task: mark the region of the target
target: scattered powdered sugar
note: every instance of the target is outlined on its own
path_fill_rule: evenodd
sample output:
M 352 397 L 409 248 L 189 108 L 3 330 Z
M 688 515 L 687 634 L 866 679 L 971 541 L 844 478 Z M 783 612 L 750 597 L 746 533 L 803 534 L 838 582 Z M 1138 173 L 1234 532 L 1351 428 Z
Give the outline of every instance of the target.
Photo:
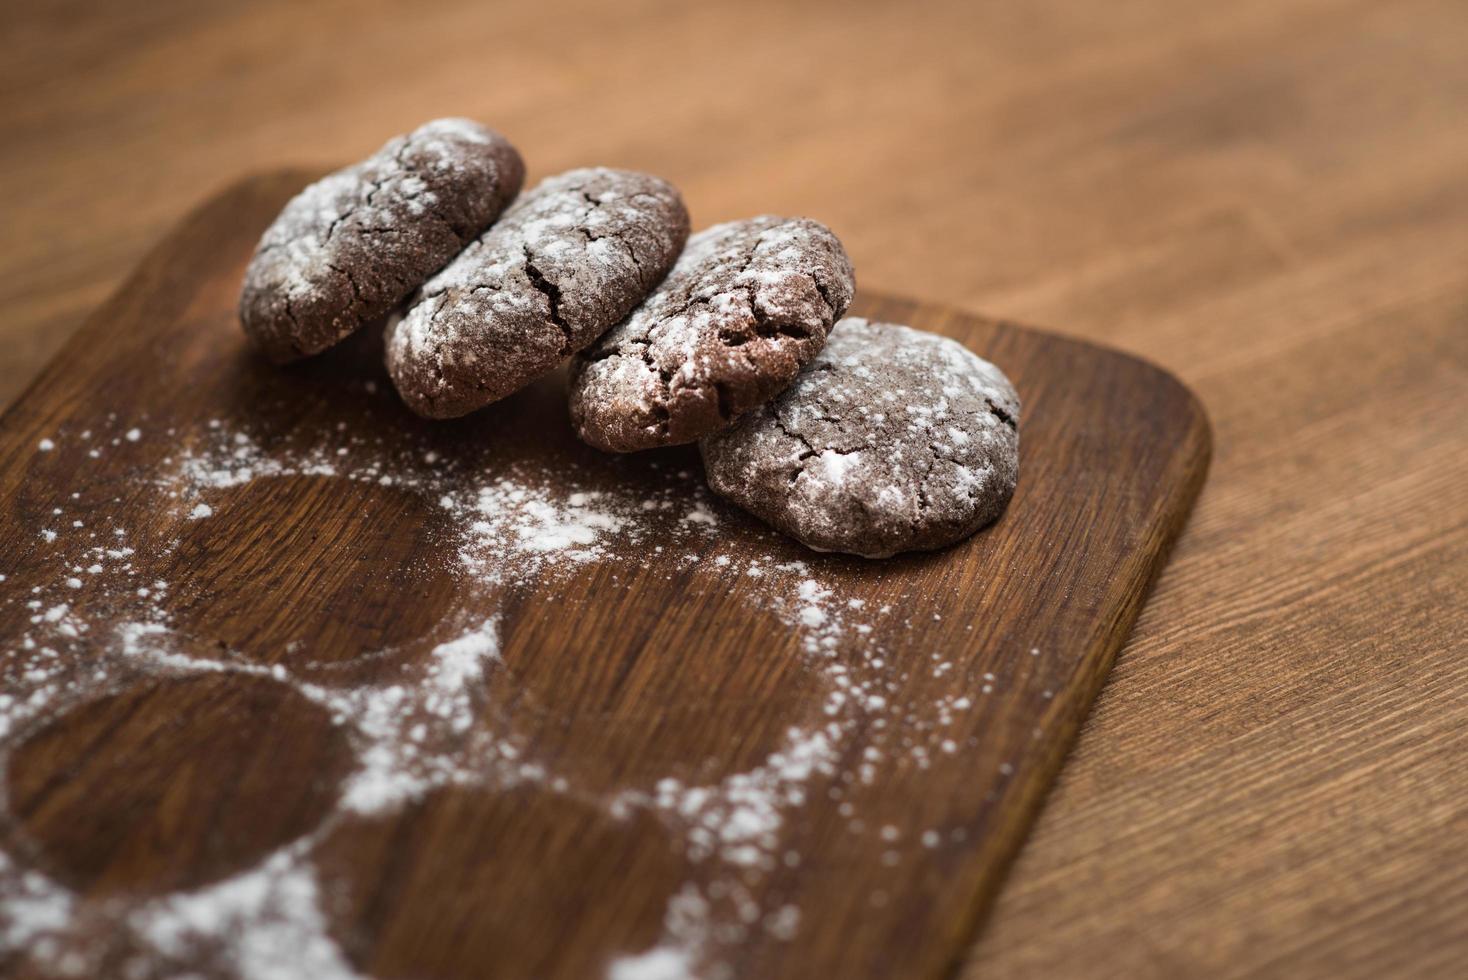
M 8 856 L 0 851 L 0 876 L 8 883 L 4 898 L 0 905 L 0 950 L 24 949 L 46 944 L 51 936 L 64 930 L 71 921 L 75 900 L 69 892 L 59 888 L 39 872 L 19 870 Z
M 451 720 L 457 730 L 466 729 L 472 720 L 468 713 L 465 695 L 472 685 L 482 681 L 485 662 L 498 658 L 498 640 L 495 620 L 489 620 L 452 640 L 439 644 L 433 649 L 423 688 L 427 693 L 424 706 L 436 716 Z
M 505 775 L 502 770 L 520 754 L 514 743 L 466 737 L 476 715 L 475 693 L 484 686 L 486 666 L 498 658 L 496 623 L 492 619 L 434 647 L 420 676 L 407 682 L 340 689 L 308 684 L 301 687 L 304 694 L 332 710 L 337 720 L 350 726 L 360 765 L 343 788 L 341 805 L 347 812 L 379 813 L 419 796 L 437 785 Z
M 799 937 L 803 911 L 794 903 L 764 908 L 756 888 L 768 874 L 802 860 L 789 841 L 801 811 L 817 798 L 832 801 L 853 832 L 875 834 L 846 796 L 883 772 L 931 765 L 934 756 L 961 751 L 964 743 L 945 732 L 984 695 L 949 696 L 934 704 L 905 704 L 902 685 L 913 672 L 949 670 L 938 654 L 897 665 L 875 640 L 877 624 L 907 614 L 845 595 L 833 579 L 806 562 L 746 556 L 724 539 L 720 508 L 693 472 L 671 468 L 655 490 L 610 490 L 573 468 L 553 473 L 526 462 L 479 473 L 420 445 L 405 452 L 353 434 L 344 423 L 287 446 L 214 419 L 183 435 L 156 425 L 124 426 L 113 419 L 78 438 L 59 431 L 36 451 L 81 454 L 113 437 L 158 454 L 140 489 L 179 524 L 217 521 L 228 492 L 271 477 L 313 477 L 395 488 L 419 496 L 450 530 L 444 552 L 463 586 L 463 602 L 402 667 L 368 682 L 332 683 L 286 664 L 257 662 L 223 651 L 204 653 L 184 642 L 171 617 L 175 586 L 151 571 L 178 540 L 146 545 L 103 507 L 57 507 L 36 539 L 48 578 L 0 590 L 0 609 L 25 617 L 18 643 L 0 653 L 0 754 L 46 719 L 146 678 L 229 672 L 270 679 L 325 709 L 345 735 L 356 758 L 333 813 L 319 829 L 222 882 L 128 907 L 91 903 L 0 852 L 0 956 L 20 950 L 58 972 L 95 973 L 96 935 L 125 934 L 149 961 L 187 971 L 206 947 L 241 978 L 356 976 L 328 929 L 312 848 L 344 818 L 390 813 L 445 785 L 500 787 L 527 782 L 597 804 L 611 817 L 650 812 L 701 874 L 678 889 L 665 910 L 662 939 L 651 949 L 619 957 L 608 966 L 611 980 L 729 976 L 721 953 L 757 932 L 781 943 Z M 508 732 L 483 724 L 494 685 L 505 683 L 495 596 L 508 587 L 546 588 L 587 563 L 633 563 L 650 551 L 677 568 L 699 567 L 701 574 L 776 617 L 798 636 L 802 665 L 823 697 L 817 717 L 789 727 L 777 746 L 748 769 L 694 782 L 675 772 L 642 789 L 595 790 L 535 757 L 533 732 Z M 928 828 L 920 842 L 931 851 L 950 833 Z M 986 675 L 985 692 L 1004 682 Z
M 612 962 L 608 975 L 609 980 L 681 980 L 691 975 L 693 963 L 687 950 L 658 946 L 645 953 L 620 958 Z
M 803 805 L 806 785 L 814 773 L 834 775 L 835 746 L 843 739 L 839 726 L 833 723 L 824 729 L 811 732 L 791 728 L 784 745 L 758 768 L 733 775 L 715 787 L 685 787 L 675 778 L 659 781 L 651 804 L 688 822 L 688 854 L 695 862 L 716 854 L 729 864 L 774 868 L 784 808 Z M 614 808 L 629 801 L 622 799 L 613 802 Z
M 502 480 L 460 497 L 445 495 L 439 502 L 446 510 L 473 515 L 460 557 L 468 569 L 481 576 L 499 576 L 502 556 L 508 551 L 521 553 L 529 564 L 520 566 L 521 573 L 538 569 L 544 558 L 567 559 L 582 563 L 601 557 L 606 538 L 629 527 L 625 516 L 614 511 L 615 503 L 599 492 L 574 492 L 559 500 L 545 495 L 544 487 L 530 486 L 510 480 Z
M 270 855 L 257 868 L 198 891 L 170 896 L 145 905 L 130 917 L 131 928 L 164 959 L 187 964 L 203 940 L 224 944 L 224 955 L 242 977 L 273 979 L 307 976 L 321 980 L 347 980 L 359 977 L 328 934 L 319 901 L 319 886 L 313 869 L 298 846 Z

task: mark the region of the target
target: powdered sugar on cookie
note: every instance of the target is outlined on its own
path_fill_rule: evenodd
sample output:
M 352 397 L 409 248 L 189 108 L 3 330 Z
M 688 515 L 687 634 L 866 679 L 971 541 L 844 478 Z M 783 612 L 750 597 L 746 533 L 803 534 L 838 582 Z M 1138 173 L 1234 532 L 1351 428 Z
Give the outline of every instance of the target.
M 388 327 L 387 364 L 398 391 L 412 410 L 429 417 L 456 417 L 500 399 L 564 362 L 628 313 L 667 272 L 687 238 L 688 214 L 675 187 L 653 176 L 627 171 L 596 168 L 575 170 L 549 178 L 519 199 L 506 215 L 420 288 L 406 313 Z
M 573 422 L 584 441 L 608 451 L 626 451 L 691 442 L 719 428 L 782 389 L 825 343 L 827 332 L 849 305 L 854 291 L 854 272 L 840 243 L 828 228 L 812 220 L 766 216 L 714 226 L 694 236 L 667 279 L 624 321 L 577 359 L 570 398 Z
M 518 192 L 524 176 L 523 164 L 514 148 L 498 133 L 465 119 L 441 119 L 390 141 L 371 157 L 313 183 L 292 199 L 262 237 L 245 277 L 240 303 L 240 318 L 247 333 L 272 360 L 287 361 L 322 351 L 370 320 L 382 316 L 496 218 Z
M 994 520 L 1007 504 L 1017 481 L 1019 399 L 1002 372 L 953 340 L 906 327 L 852 317 L 838 323 L 828 344 L 786 392 L 754 411 L 729 430 L 710 437 L 701 445 L 711 488 L 811 547 L 877 557 L 951 544 Z

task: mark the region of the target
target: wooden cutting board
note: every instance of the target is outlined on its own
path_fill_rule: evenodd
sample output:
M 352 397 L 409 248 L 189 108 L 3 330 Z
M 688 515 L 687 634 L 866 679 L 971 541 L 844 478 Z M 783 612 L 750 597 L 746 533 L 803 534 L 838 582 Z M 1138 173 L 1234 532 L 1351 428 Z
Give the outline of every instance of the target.
M 692 449 L 605 458 L 573 439 L 558 377 L 458 423 L 425 424 L 402 410 L 380 368 L 372 334 L 311 363 L 277 371 L 248 353 L 233 312 L 242 271 L 261 230 L 310 174 L 267 174 L 230 188 L 185 220 L 0 421 L 0 647 L 4 672 L 0 965 L 29 972 L 257 974 L 282 963 L 315 976 L 567 976 L 934 977 L 952 974 L 1191 507 L 1209 464 L 1210 432 L 1200 404 L 1172 377 L 1134 358 L 1057 336 L 913 302 L 862 296 L 854 312 L 947 333 L 1003 367 L 1023 397 L 1020 486 L 998 525 L 945 552 L 876 562 L 810 553 L 707 495 Z

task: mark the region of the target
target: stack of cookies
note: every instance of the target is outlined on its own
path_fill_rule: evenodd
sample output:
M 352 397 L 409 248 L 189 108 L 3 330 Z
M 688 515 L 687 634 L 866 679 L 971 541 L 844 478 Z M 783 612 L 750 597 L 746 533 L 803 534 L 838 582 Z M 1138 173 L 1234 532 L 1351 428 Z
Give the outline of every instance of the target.
M 520 194 L 525 172 L 520 155 L 501 134 L 466 119 L 440 119 L 393 139 L 369 159 L 319 180 L 291 200 L 263 236 L 245 276 L 239 312 L 246 333 L 270 359 L 283 363 L 316 354 L 386 316 L 386 367 L 408 408 L 427 418 L 456 418 L 491 404 L 570 362 L 570 418 L 581 440 L 606 452 L 627 452 L 699 442 L 711 488 L 811 548 L 877 557 L 950 545 L 995 520 L 1016 486 L 1019 400 L 1002 372 L 952 340 L 900 326 L 842 317 L 854 296 L 854 271 L 838 238 L 813 219 L 766 216 L 714 226 L 690 237 L 689 216 L 677 188 L 653 175 L 602 168 L 568 170 Z

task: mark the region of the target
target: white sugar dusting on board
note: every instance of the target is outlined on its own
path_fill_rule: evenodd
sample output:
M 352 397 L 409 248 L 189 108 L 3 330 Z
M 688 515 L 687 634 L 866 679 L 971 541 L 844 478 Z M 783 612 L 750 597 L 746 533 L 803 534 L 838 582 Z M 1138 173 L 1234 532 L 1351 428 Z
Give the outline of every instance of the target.
M 804 859 L 796 840 L 816 803 L 837 814 L 848 832 L 873 837 L 892 864 L 914 858 L 848 799 L 861 786 L 964 750 L 965 740 L 949 733 L 1006 681 L 990 675 L 935 703 L 909 704 L 904 697 L 909 678 L 954 670 L 939 654 L 907 655 L 900 665 L 875 640 L 878 625 L 907 624 L 923 612 L 851 598 L 814 563 L 744 554 L 724 539 L 729 513 L 704 489 L 699 473 L 669 465 L 654 490 L 609 490 L 591 474 L 519 464 L 477 473 L 433 447 L 388 445 L 340 422 L 285 445 L 267 435 L 211 419 L 185 429 L 112 417 L 78 431 L 58 430 L 35 444 L 36 459 L 99 466 L 96 450 L 127 454 L 132 481 L 120 490 L 178 532 L 170 537 L 123 524 L 123 496 L 97 498 L 74 491 L 35 528 L 27 564 L 0 568 L 0 610 L 24 623 L 0 664 L 0 752 L 6 755 L 41 725 L 76 706 L 161 678 L 233 673 L 269 680 L 326 710 L 345 736 L 355 759 L 331 815 L 318 829 L 221 882 L 126 907 L 93 902 L 0 851 L 0 957 L 20 952 L 51 972 L 90 975 L 100 969 L 97 935 L 112 935 L 148 965 L 186 971 L 204 953 L 237 977 L 357 976 L 334 939 L 312 850 L 343 820 L 393 814 L 441 786 L 503 787 L 528 783 L 599 806 L 614 820 L 640 810 L 654 815 L 674 848 L 700 871 L 670 898 L 657 944 L 607 959 L 612 980 L 729 976 L 723 953 L 756 935 L 778 942 L 798 941 L 806 911 L 795 904 L 762 905 L 758 883 Z M 534 734 L 485 724 L 497 686 L 511 683 L 503 662 L 498 596 L 506 589 L 553 589 L 581 567 L 641 564 L 650 553 L 671 573 L 697 569 L 696 589 L 724 591 L 787 627 L 820 699 L 812 715 L 788 727 L 768 752 L 745 768 L 705 780 L 678 768 L 646 785 L 606 791 L 537 755 Z M 231 495 L 282 477 L 340 481 L 414 495 L 444 521 L 443 559 L 462 587 L 463 606 L 444 618 L 400 670 L 345 684 L 288 661 L 269 663 L 191 644 L 173 618 L 182 581 L 160 577 L 186 528 L 207 532 L 229 513 Z M 915 830 L 914 847 L 925 854 L 958 837 L 961 827 Z
M 716 786 L 686 787 L 672 777 L 660 781 L 651 802 L 660 810 L 688 822 L 689 856 L 697 862 L 714 855 L 733 865 L 772 869 L 778 861 L 779 831 L 783 822 L 783 809 L 803 805 L 806 785 L 814 774 L 834 775 L 835 748 L 843 734 L 834 722 L 825 729 L 808 732 L 794 727 L 788 732 L 785 743 L 760 766 L 748 772 L 735 774 Z M 629 801 L 617 800 L 615 806 Z
M 258 867 L 213 886 L 148 903 L 129 916 L 132 928 L 163 960 L 187 964 L 196 954 L 197 947 L 223 942 L 225 956 L 241 976 L 256 978 L 307 976 L 321 980 L 345 980 L 359 976 L 328 935 L 319 898 L 320 886 L 310 865 L 294 847 L 267 857 Z

